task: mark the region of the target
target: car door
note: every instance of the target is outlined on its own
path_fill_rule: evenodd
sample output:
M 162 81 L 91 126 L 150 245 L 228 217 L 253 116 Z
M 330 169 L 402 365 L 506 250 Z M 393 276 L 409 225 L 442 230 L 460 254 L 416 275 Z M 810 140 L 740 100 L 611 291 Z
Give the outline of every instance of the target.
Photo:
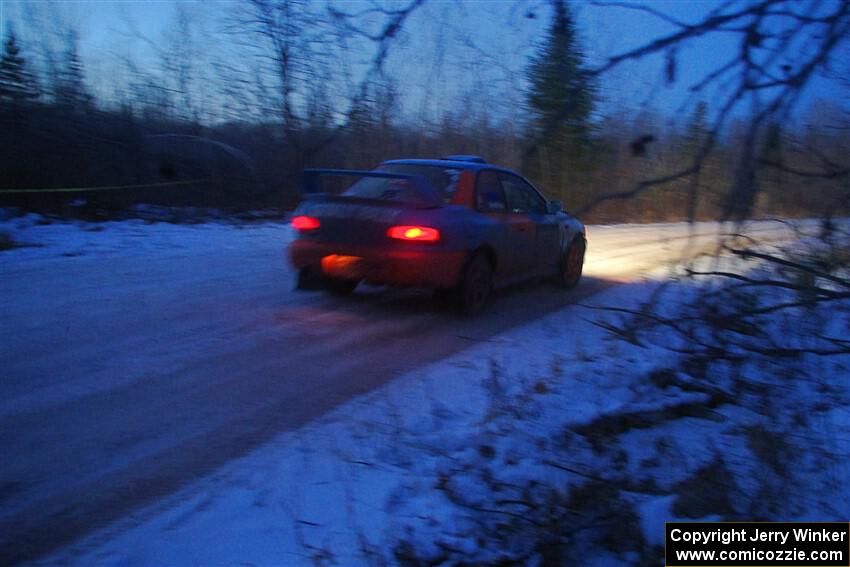
M 517 229 L 512 223 L 513 215 L 509 214 L 503 190 L 497 172 L 493 170 L 483 170 L 477 173 L 476 184 L 476 210 L 493 221 L 487 240 L 489 244 L 495 248 L 498 260 L 496 274 L 499 280 L 506 281 L 516 277 L 517 271 L 516 265 L 517 255 L 513 245 L 515 238 L 514 233 Z
M 560 254 L 561 227 L 556 216 L 548 212 L 546 201 L 534 187 L 517 175 L 506 173 L 499 174 L 510 212 L 523 227 L 518 243 L 524 255 L 520 265 L 525 275 L 549 275 L 556 270 Z
M 511 245 L 515 256 L 514 265 L 517 275 L 526 276 L 535 275 L 537 271 L 537 224 L 534 217 L 539 215 L 539 205 L 535 200 L 535 195 L 528 192 L 529 188 L 535 193 L 522 179 L 515 175 L 502 172 L 498 173 L 505 196 L 508 212 L 508 222 L 512 230 L 512 241 Z

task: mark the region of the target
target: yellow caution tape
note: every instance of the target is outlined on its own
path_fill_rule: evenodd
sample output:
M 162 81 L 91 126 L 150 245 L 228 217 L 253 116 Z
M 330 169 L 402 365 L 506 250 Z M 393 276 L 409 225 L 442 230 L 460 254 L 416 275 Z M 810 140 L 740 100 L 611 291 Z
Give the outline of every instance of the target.
M 206 178 L 200 179 L 148 184 L 125 185 L 90 187 L 42 189 L 0 189 L 0 194 L 5 193 L 44 193 L 67 192 L 84 192 L 142 188 L 157 187 L 174 186 L 194 184 L 210 180 Z

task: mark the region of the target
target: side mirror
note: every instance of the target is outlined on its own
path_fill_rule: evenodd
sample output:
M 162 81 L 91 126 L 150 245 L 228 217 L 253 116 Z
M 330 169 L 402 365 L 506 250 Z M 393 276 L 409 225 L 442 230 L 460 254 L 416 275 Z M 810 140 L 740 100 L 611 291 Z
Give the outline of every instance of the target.
M 561 202 L 556 200 L 551 200 L 553 201 L 548 201 L 547 206 L 547 212 L 550 214 L 555 214 L 563 211 L 563 206 Z

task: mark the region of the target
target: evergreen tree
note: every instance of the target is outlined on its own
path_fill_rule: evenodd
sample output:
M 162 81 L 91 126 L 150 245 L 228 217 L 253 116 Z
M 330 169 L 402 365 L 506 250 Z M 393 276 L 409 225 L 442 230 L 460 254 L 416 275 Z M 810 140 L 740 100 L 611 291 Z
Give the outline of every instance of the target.
M 584 54 L 578 41 L 574 21 L 565 0 L 552 0 L 554 15 L 549 31 L 537 54 L 532 57 L 528 72 L 530 87 L 528 94 L 528 104 L 533 117 L 532 126 L 536 134 L 545 134 L 544 145 L 551 149 L 573 154 L 589 141 L 590 124 L 596 93 L 595 86 L 588 76 L 584 66 Z
M 707 120 L 707 105 L 703 100 L 697 103 L 685 135 L 685 151 L 687 158 L 693 160 L 698 156 L 707 140 L 709 132 Z
M 33 101 L 38 98 L 39 94 L 32 76 L 27 69 L 24 58 L 20 56 L 20 51 L 14 31 L 10 25 L 8 29 L 2 57 L 0 57 L 0 104 L 4 107 L 15 106 Z
M 700 158 L 709 135 L 709 129 L 707 121 L 708 107 L 704 101 L 698 101 L 690 121 L 686 128 L 682 150 L 685 163 L 689 166 Z M 706 201 L 705 197 L 701 198 L 700 194 L 706 187 L 703 181 L 703 170 L 705 162 L 698 171 L 688 179 L 687 190 L 686 213 L 688 219 L 692 222 L 696 220 L 700 201 Z
M 60 105 L 69 107 L 73 110 L 77 111 L 86 109 L 90 106 L 92 99 L 86 88 L 83 67 L 78 51 L 78 39 L 75 32 L 69 32 L 67 39 L 67 45 L 63 60 L 63 66 L 56 79 L 55 88 L 55 94 L 56 102 Z
M 523 155 L 523 169 L 552 196 L 556 196 L 567 204 L 585 201 L 588 196 L 582 194 L 592 165 L 588 160 L 592 129 L 591 119 L 596 93 L 595 85 L 585 69 L 584 55 L 578 41 L 574 21 L 565 0 L 551 0 L 554 12 L 551 26 L 537 53 L 531 59 L 527 72 L 530 85 L 527 95 L 527 103 L 531 118 L 531 136 L 534 141 Z
M 762 196 L 762 203 L 767 213 L 783 212 L 772 210 L 776 206 L 781 208 L 793 204 L 796 196 L 786 195 L 783 172 L 778 166 L 784 162 L 783 129 L 779 123 L 773 122 L 766 127 L 761 149 L 760 161 L 768 166 L 759 171 L 764 190 Z

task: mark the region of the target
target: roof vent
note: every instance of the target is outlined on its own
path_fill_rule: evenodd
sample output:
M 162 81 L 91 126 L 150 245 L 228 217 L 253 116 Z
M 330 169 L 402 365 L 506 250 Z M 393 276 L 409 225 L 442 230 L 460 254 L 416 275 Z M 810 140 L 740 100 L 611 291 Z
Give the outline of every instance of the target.
M 445 160 L 458 161 L 485 164 L 488 162 L 484 158 L 480 156 L 470 155 L 448 155 L 441 159 Z

